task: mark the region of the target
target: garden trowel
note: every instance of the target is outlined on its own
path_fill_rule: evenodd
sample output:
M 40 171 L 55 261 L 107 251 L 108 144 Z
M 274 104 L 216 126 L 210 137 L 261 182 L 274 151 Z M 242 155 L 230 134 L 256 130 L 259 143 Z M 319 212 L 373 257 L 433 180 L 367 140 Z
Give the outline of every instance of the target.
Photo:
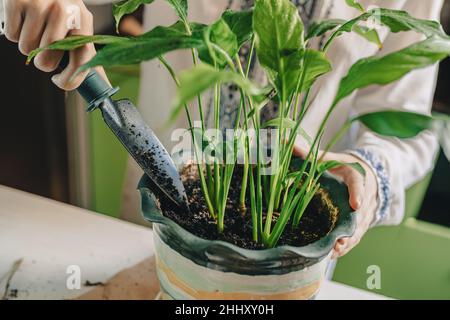
M 135 106 L 128 99 L 115 101 L 111 98 L 119 89 L 113 88 L 100 76 L 100 74 L 92 68 L 84 81 L 77 90 L 88 104 L 87 111 L 91 112 L 98 108 L 101 111 L 104 121 L 134 159 L 148 176 L 152 183 L 152 191 L 159 196 L 164 196 L 176 206 L 184 209 L 188 209 L 186 193 L 177 169 L 170 155 L 150 128 L 145 122 Z

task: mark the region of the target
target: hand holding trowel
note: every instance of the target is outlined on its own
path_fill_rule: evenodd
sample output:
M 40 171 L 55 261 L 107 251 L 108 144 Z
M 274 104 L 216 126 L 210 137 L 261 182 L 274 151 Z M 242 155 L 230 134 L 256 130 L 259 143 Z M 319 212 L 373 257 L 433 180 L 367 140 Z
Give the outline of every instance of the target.
M 170 156 L 136 109 L 129 100 L 113 101 L 110 97 L 118 91 L 112 88 L 93 68 L 78 89 L 81 94 L 88 104 L 88 112 L 100 108 L 105 122 L 148 176 L 153 183 L 152 190 L 156 195 L 163 195 L 174 204 L 183 208 L 187 208 L 185 191 L 177 170 Z M 77 0 L 57 1 L 59 0 L 44 1 L 26 0 L 19 3 L 14 0 L 0 0 L 0 37 L 3 32 L 10 41 L 18 42 L 20 51 L 27 56 L 31 50 L 40 47 L 45 47 L 55 40 L 61 39 L 68 35 L 83 34 L 92 34 L 92 16 L 82 2 Z M 60 12 L 66 12 L 69 5 L 79 7 L 79 30 L 68 29 L 67 16 Z M 36 56 L 37 64 L 42 65 L 39 69 L 49 71 L 50 65 L 60 57 L 60 53 L 56 51 L 43 53 L 46 58 Z M 68 54 L 66 54 L 60 65 L 64 67 L 68 65 Z M 47 62 L 46 68 L 42 66 L 43 61 Z
M 128 100 L 123 100 L 115 101 L 110 98 L 119 90 L 112 87 L 102 78 L 98 72 L 92 69 L 77 90 L 88 104 L 87 111 L 91 112 L 99 108 L 105 122 L 111 130 L 121 142 L 126 149 L 148 176 L 153 184 L 152 189 L 155 194 L 164 196 L 174 204 L 184 209 L 188 209 L 186 193 L 178 172 L 169 154 L 150 128 L 145 122 L 135 106 Z M 61 64 L 64 65 L 67 60 L 65 57 Z

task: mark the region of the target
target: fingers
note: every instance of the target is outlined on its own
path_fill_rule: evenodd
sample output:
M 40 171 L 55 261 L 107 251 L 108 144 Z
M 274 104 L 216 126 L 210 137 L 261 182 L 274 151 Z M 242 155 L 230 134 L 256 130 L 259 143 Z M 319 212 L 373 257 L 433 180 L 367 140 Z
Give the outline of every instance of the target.
M 293 153 L 293 155 L 302 159 L 305 159 L 307 157 L 308 151 L 305 149 L 298 146 L 294 146 Z
M 346 238 L 341 238 L 343 239 L 338 239 L 335 245 L 333 250 L 332 259 L 335 259 L 341 256 L 342 252 L 344 251 L 347 246 L 347 243 Z
M 341 177 L 347 185 L 349 193 L 349 203 L 353 210 L 358 210 L 362 208 L 365 191 L 365 178 L 358 172 L 354 169 L 350 167 L 346 166 L 342 166 L 329 170 L 333 173 Z M 322 161 L 326 161 L 335 160 L 343 162 L 343 163 L 348 162 L 348 163 L 357 162 L 357 160 L 348 155 L 344 154 L 339 154 L 328 152 L 323 156 Z M 302 158 L 306 158 L 309 152 L 309 147 L 301 143 L 297 143 L 294 147 L 293 153 L 294 155 Z M 322 157 L 323 152 L 319 151 L 319 158 Z
M 73 35 L 93 35 L 93 17 L 81 0 L 5 0 L 6 19 L 5 26 L 5 34 L 9 40 L 19 43 L 19 49 L 22 54 L 27 55 L 33 50 L 39 47 L 45 47 L 56 41 L 64 39 L 68 34 Z M 65 90 L 72 90 L 77 88 L 85 78 L 87 72 L 73 77 L 79 67 L 89 61 L 95 54 L 95 47 L 91 44 L 82 47 L 70 53 L 70 62 L 66 69 L 53 78 L 54 83 L 59 87 Z M 46 72 L 52 72 L 57 68 L 63 55 L 62 51 L 47 51 L 41 53 L 35 58 L 34 63 L 37 68 Z
M 332 257 L 334 259 L 341 257 L 345 255 L 349 252 L 356 246 L 358 245 L 361 239 L 362 235 L 363 234 L 356 234 L 355 232 L 355 235 L 349 238 L 343 238 L 338 240 L 335 245 Z
M 356 229 L 354 234 L 350 237 L 339 239 L 334 246 L 333 258 L 341 257 L 345 255 L 356 246 L 358 245 L 363 236 L 367 231 L 370 225 L 370 216 L 367 211 L 369 210 L 363 204 L 364 180 L 358 173 L 350 173 L 344 179 L 348 186 L 350 197 L 350 204 L 354 210 L 358 210 L 358 214 L 356 216 Z
M 332 259 L 334 259 L 342 257 L 345 255 L 358 244 L 360 239 L 357 239 L 353 237 L 349 238 L 346 238 L 340 239 L 341 243 L 337 242 L 335 245 L 332 257 Z
M 22 28 L 23 22 L 23 18 L 24 14 L 23 13 L 24 7 L 21 1 L 10 0 L 6 0 L 4 10 L 5 8 L 5 25 L 4 32 L 7 39 L 13 42 L 19 42 L 20 34 Z
M 349 172 L 343 177 L 344 181 L 347 185 L 349 193 L 349 203 L 353 210 L 358 210 L 362 208 L 365 188 L 365 181 L 363 176 L 351 168 L 347 168 Z
M 368 217 L 367 212 L 360 212 L 357 216 L 357 224 L 356 222 L 357 227 L 353 236 L 345 238 L 338 239 L 334 247 L 332 258 L 334 259 L 345 255 L 355 247 L 359 244 L 362 238 L 369 228 L 370 224 L 370 219 L 366 218 Z
M 60 88 L 69 91 L 73 90 L 79 87 L 82 82 L 85 78 L 88 72 L 84 72 L 74 77 L 74 75 L 80 67 L 92 59 L 95 55 L 95 49 L 93 44 L 89 44 L 70 52 L 70 61 L 67 67 L 59 74 L 52 77 L 52 81 Z M 80 20 L 79 29 L 70 30 L 69 35 L 93 35 L 93 19 L 92 14 L 88 11 L 84 5 L 80 5 Z
M 334 248 L 333 257 L 334 258 L 338 258 L 344 256 L 360 243 L 362 237 L 366 231 L 366 229 L 364 232 L 362 228 L 361 228 L 357 230 L 356 230 L 354 235 L 352 237 L 339 239 L 336 243 Z
M 300 142 L 299 144 L 298 139 L 295 144 L 293 150 L 293 155 L 301 158 L 304 159 L 307 157 L 310 150 L 310 146 L 305 142 Z M 319 158 L 322 158 L 323 161 L 327 161 L 332 160 L 335 154 L 330 152 L 326 153 L 323 157 L 323 151 L 319 150 L 318 155 Z
M 337 258 L 346 254 L 358 244 L 363 236 L 367 231 L 372 221 L 376 211 L 377 203 L 377 183 L 374 173 L 361 161 L 352 155 L 341 153 L 336 153 L 328 152 L 323 156 L 322 161 L 328 161 L 335 160 L 344 163 L 360 163 L 366 171 L 366 176 L 361 175 L 358 171 L 349 166 L 343 165 L 330 170 L 333 174 L 341 178 L 347 186 L 349 193 L 349 203 L 353 210 L 358 211 L 355 234 L 351 237 L 339 239 L 335 244 L 332 257 Z M 309 152 L 309 145 L 297 144 L 294 148 L 293 155 L 305 158 Z M 319 157 L 322 157 L 322 152 L 319 152 Z
M 40 42 L 45 25 L 42 23 L 46 21 L 46 15 L 47 11 L 46 8 L 42 8 L 41 6 L 35 5 L 30 4 L 24 11 L 25 18 L 20 32 L 19 43 L 19 50 L 22 54 L 27 55 L 33 50 L 39 47 Z
M 61 17 L 64 17 L 66 13 L 63 5 L 59 2 L 53 6 L 50 14 L 47 19 L 47 23 L 40 42 L 39 47 L 46 47 L 54 42 L 64 39 L 67 35 L 69 31 L 65 22 Z M 34 60 L 34 63 L 37 68 L 45 72 L 51 72 L 55 70 L 58 66 L 61 60 L 63 55 L 63 51 L 53 50 L 46 50 L 36 56 Z
M 88 72 L 86 71 L 74 76 L 79 68 L 84 64 L 88 62 L 95 54 L 95 50 L 93 46 L 89 45 L 89 46 L 77 49 L 70 52 L 70 62 L 68 66 L 59 74 L 53 76 L 52 81 L 55 85 L 64 90 L 69 91 L 74 90 L 79 87 L 84 80 Z

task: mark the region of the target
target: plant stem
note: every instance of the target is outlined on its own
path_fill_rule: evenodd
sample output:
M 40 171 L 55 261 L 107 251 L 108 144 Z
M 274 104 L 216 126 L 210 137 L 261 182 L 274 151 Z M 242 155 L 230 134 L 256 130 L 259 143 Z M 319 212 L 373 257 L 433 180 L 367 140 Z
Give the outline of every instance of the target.
M 253 35 L 249 54 L 246 68 L 245 77 L 248 78 L 251 66 L 253 62 L 253 58 L 255 46 L 256 40 L 254 35 Z
M 309 88 L 306 92 L 304 97 L 303 98 L 302 105 L 300 111 L 299 120 L 302 121 L 306 112 L 308 109 L 308 105 L 307 105 L 309 97 L 311 90 L 311 88 Z
M 228 66 L 232 71 L 236 72 L 236 69 L 232 59 L 231 58 L 226 51 L 225 51 L 219 46 L 213 43 L 211 43 L 213 49 L 219 53 L 224 57 L 226 61 Z
M 240 198 L 240 211 L 243 216 L 246 212 L 246 196 L 248 180 L 249 166 L 249 158 L 248 151 L 250 147 L 249 145 L 247 132 L 248 130 L 248 119 L 245 104 L 245 99 L 243 90 L 241 88 L 241 108 L 243 109 L 244 117 L 244 128 L 246 132 L 246 139 L 244 147 L 244 161 L 242 181 L 241 187 Z M 241 75 L 245 75 L 244 74 L 242 66 L 239 55 L 237 53 L 235 59 L 239 71 Z M 248 77 L 249 69 L 249 65 L 251 62 L 250 60 L 248 63 L 245 77 Z M 254 43 L 252 43 L 252 47 L 254 47 Z M 252 49 L 250 54 L 252 55 Z
M 218 150 L 216 149 L 220 147 L 217 142 L 214 148 L 214 186 L 215 204 L 216 208 L 220 208 L 220 198 L 221 188 L 220 184 L 221 180 L 218 156 L 219 154 Z M 215 127 L 217 130 L 220 126 L 220 92 L 219 85 L 215 85 L 214 102 L 214 109 Z M 223 220 L 223 211 L 219 209 L 218 214 L 218 230 L 220 233 L 223 232 L 223 223 L 219 222 Z M 215 138 L 218 139 L 218 137 Z
M 353 124 L 354 120 L 352 119 L 343 125 L 340 130 L 336 133 L 332 139 L 326 146 L 319 160 L 319 162 L 322 162 L 325 156 L 338 141 L 343 137 Z
M 205 200 L 207 204 L 208 209 L 211 215 L 215 220 L 216 214 L 212 203 L 208 193 L 208 189 L 199 157 L 198 152 L 197 144 L 195 136 L 195 131 L 189 109 L 186 103 L 184 107 L 188 122 L 191 132 L 191 138 L 193 142 L 194 148 L 194 153 L 196 158 L 197 166 L 198 171 L 200 179 L 202 192 L 205 196 Z M 178 87 L 181 85 L 173 69 L 168 62 L 162 55 L 158 58 L 168 71 L 174 81 Z
M 207 163 L 205 163 L 207 179 L 207 190 L 203 192 L 209 199 L 214 198 L 214 192 L 213 179 L 212 175 L 211 166 Z M 197 102 L 199 115 L 201 124 L 202 136 L 202 140 L 200 146 L 203 152 L 203 138 L 206 130 L 205 125 L 203 110 L 203 106 L 202 99 L 200 93 L 197 96 Z M 192 35 L 192 32 L 189 23 L 186 19 L 183 19 L 183 22 L 188 35 Z M 194 67 L 197 65 L 196 49 L 191 49 L 191 54 Z M 203 169 L 200 166 L 199 171 Z M 198 158 L 197 161 L 199 164 Z M 203 170 L 202 173 L 203 176 Z
M 202 103 L 201 94 L 197 95 L 198 107 L 199 114 L 202 126 L 202 130 L 204 131 L 205 129 L 204 124 L 204 120 Z M 188 34 L 188 35 L 192 35 L 192 31 L 190 27 L 189 22 L 185 19 L 183 19 L 183 23 L 185 27 L 185 29 Z M 197 63 L 196 53 L 195 49 L 191 49 L 191 53 L 192 59 L 194 66 L 198 64 Z
M 254 180 L 253 169 L 251 169 L 250 172 L 250 198 L 252 222 L 252 233 L 253 241 L 258 242 L 259 240 L 259 216 L 257 210 L 256 198 L 255 191 L 255 184 Z
M 280 181 L 282 171 L 280 167 L 280 163 L 279 158 L 284 159 L 283 155 L 285 150 L 284 145 L 285 144 L 283 140 L 285 135 L 284 131 L 284 127 L 283 116 L 287 101 L 286 98 L 285 93 L 282 93 L 281 101 L 280 102 L 279 119 L 278 132 L 277 130 L 278 143 L 277 150 L 273 151 L 272 149 L 272 155 L 274 155 L 274 162 L 277 167 L 276 172 L 271 178 L 271 184 L 269 201 L 267 210 L 266 219 L 264 230 L 264 235 L 267 240 L 270 237 L 272 221 L 273 214 L 275 207 L 276 202 L 280 197 L 281 191 L 282 191 L 279 183 Z M 283 92 L 285 86 L 283 81 Z

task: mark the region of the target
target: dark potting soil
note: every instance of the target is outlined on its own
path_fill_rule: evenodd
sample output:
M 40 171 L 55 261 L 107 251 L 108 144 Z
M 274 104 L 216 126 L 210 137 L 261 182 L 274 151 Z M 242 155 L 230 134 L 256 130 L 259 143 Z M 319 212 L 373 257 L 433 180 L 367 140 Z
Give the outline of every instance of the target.
M 238 166 L 235 170 L 230 189 L 224 222 L 225 228 L 223 233 L 218 233 L 216 222 L 210 216 L 201 189 L 196 165 L 189 165 L 182 170 L 181 175 L 188 198 L 190 212 L 175 210 L 170 203 L 161 200 L 160 205 L 163 215 L 171 219 L 188 231 L 203 239 L 225 241 L 246 249 L 264 249 L 263 245 L 252 240 L 252 225 L 249 202 L 247 206 L 247 213 L 242 215 L 239 208 L 239 199 L 241 188 L 242 169 Z M 333 228 L 337 220 L 339 211 L 333 204 L 326 190 L 320 189 L 316 194 L 303 215 L 298 228 L 293 230 L 292 226 L 288 224 L 277 245 L 304 246 L 314 242 L 328 234 Z M 274 223 L 278 217 L 274 213 Z

